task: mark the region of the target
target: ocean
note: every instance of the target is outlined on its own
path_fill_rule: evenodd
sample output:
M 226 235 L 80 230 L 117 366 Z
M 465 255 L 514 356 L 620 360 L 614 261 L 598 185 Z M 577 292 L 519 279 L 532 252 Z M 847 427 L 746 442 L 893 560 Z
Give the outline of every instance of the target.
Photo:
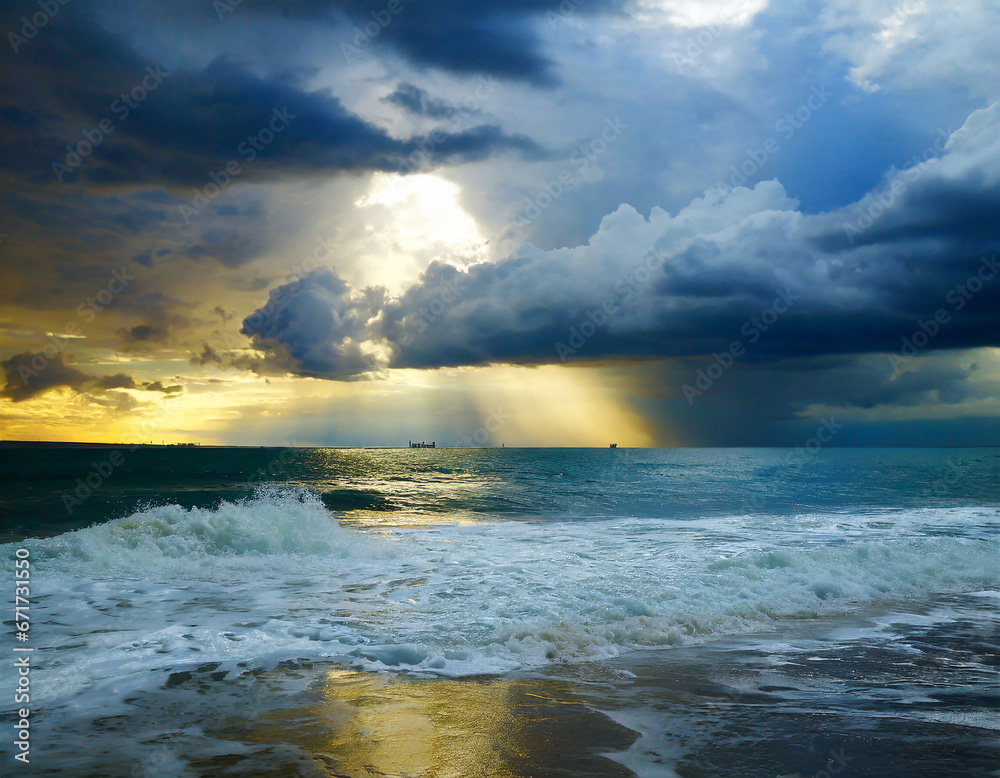
M 616 775 L 667 776 L 983 776 L 1000 774 L 1000 449 L 312 449 L 10 445 L 0 450 L 4 608 L 1 773 L 19 774 L 17 732 L 30 732 L 30 774 L 67 776 Z M 21 558 L 30 561 L 28 639 L 15 642 L 14 582 Z M 14 648 L 30 648 L 30 702 L 15 704 L 19 679 Z M 22 708 L 30 709 L 30 728 L 17 729 Z

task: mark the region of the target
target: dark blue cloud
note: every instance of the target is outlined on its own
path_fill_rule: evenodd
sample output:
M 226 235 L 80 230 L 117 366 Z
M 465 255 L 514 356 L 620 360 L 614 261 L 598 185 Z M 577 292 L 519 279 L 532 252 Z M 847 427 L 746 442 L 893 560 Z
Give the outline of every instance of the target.
M 164 386 L 160 381 L 142 383 L 125 374 L 101 375 L 91 374 L 72 366 L 65 361 L 62 354 L 44 355 L 24 351 L 0 363 L 6 379 L 5 384 L 0 392 L 0 396 L 15 402 L 21 402 L 57 389 L 69 388 L 79 394 L 87 394 L 97 397 L 112 392 L 121 395 L 114 390 L 129 389 L 160 392 L 173 395 L 184 390 L 181 385 Z
M 416 115 L 439 119 L 455 116 L 462 109 L 447 101 L 432 97 L 427 91 L 407 82 L 400 82 L 396 89 L 381 101 L 399 106 Z
M 543 51 L 535 25 L 560 22 L 560 14 L 588 16 L 604 13 L 622 13 L 627 4 L 622 0 L 578 0 L 562 4 L 548 0 L 437 0 L 432 3 L 401 0 L 399 13 L 386 17 L 387 3 L 368 0 L 307 0 L 298 4 L 276 0 L 246 0 L 240 8 L 249 13 L 322 22 L 344 17 L 363 34 L 366 25 L 378 31 L 373 39 L 376 45 L 388 45 L 416 65 L 439 68 L 460 74 L 488 74 L 548 86 L 555 85 L 554 64 Z M 379 27 L 378 20 L 392 19 Z
M 312 270 L 303 277 L 272 290 L 268 303 L 243 320 L 241 332 L 252 337 L 257 347 L 277 351 L 280 360 L 287 360 L 290 368 L 303 375 L 328 378 L 349 378 L 377 368 L 377 361 L 360 347 L 369 321 L 382 303 L 383 292 L 371 288 L 360 295 L 353 295 L 349 285 L 327 268 Z
M 776 181 L 699 199 L 673 217 L 660 210 L 646 220 L 627 206 L 608 216 L 586 246 L 545 251 L 528 246 L 508 258 L 460 269 L 440 261 L 432 262 L 418 283 L 376 308 L 365 308 L 366 327 L 351 331 L 350 338 L 389 342 L 393 349 L 389 367 L 422 368 L 499 363 L 541 364 L 565 361 L 681 358 L 715 353 L 740 340 L 748 353 L 736 355 L 746 362 L 900 351 L 902 340 L 922 327 L 929 335 L 919 347 L 928 351 L 1000 345 L 1000 267 L 996 266 L 1000 245 L 996 216 L 1000 211 L 1000 106 L 973 114 L 940 157 L 887 179 L 892 199 L 878 192 L 843 210 L 814 216 L 801 213 Z M 339 285 L 335 309 L 354 297 Z M 282 333 L 272 329 L 270 337 L 287 343 Z
M 407 171 L 414 167 L 479 160 L 504 150 L 538 156 L 539 146 L 523 135 L 510 136 L 497 126 L 472 127 L 456 134 L 440 131 L 430 138 L 398 139 L 345 109 L 340 100 L 325 90 L 305 91 L 292 76 L 261 77 L 221 57 L 200 70 L 175 72 L 146 61 L 117 37 L 101 29 L 82 5 L 65 7 L 36 45 L 26 46 L 0 74 L 0 120 L 5 140 L 7 172 L 41 185 L 80 181 L 92 188 L 165 185 L 169 187 L 202 186 L 231 159 L 243 163 L 240 181 L 370 170 Z M 117 97 L 138 90 L 144 96 L 130 105 Z M 0 11 L 4 29 L 14 25 L 16 14 Z M 102 120 L 110 122 L 109 134 L 98 131 Z M 82 161 L 65 150 L 67 145 L 81 152 Z

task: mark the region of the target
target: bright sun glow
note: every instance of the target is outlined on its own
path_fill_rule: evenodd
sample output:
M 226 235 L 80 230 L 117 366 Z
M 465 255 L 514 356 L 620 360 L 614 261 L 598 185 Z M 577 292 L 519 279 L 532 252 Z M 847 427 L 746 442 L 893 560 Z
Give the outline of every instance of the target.
M 374 175 L 370 191 L 356 202 L 360 218 L 372 222 L 370 249 L 374 263 L 379 269 L 377 281 L 398 292 L 414 281 L 430 262 L 437 258 L 463 266 L 477 259 L 485 240 L 475 221 L 462 207 L 459 201 L 460 187 L 435 175 L 423 174 L 404 176 L 393 174 Z
M 646 13 L 647 21 L 655 22 L 658 17 L 673 26 L 689 28 L 696 28 L 719 24 L 737 26 L 744 25 L 758 13 L 767 7 L 768 0 L 727 0 L 717 3 L 706 3 L 695 0 L 641 0 L 640 6 Z

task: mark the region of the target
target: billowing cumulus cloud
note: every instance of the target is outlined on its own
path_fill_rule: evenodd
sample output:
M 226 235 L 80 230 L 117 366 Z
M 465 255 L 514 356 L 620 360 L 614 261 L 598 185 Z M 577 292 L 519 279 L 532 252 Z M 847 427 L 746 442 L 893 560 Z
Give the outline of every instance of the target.
M 254 338 L 255 343 L 263 349 L 276 348 L 290 357 L 297 372 L 309 377 L 348 378 L 378 367 L 374 355 L 363 350 L 362 343 L 369 321 L 383 302 L 384 294 L 381 290 L 370 288 L 360 295 L 352 294 L 349 285 L 325 267 L 311 271 L 303 278 L 278 287 L 271 294 L 268 303 L 243 320 L 242 333 Z
M 978 94 L 995 97 L 1000 86 L 1000 68 L 988 40 L 979 33 L 984 29 L 995 29 L 1000 22 L 1000 5 L 973 0 L 960 0 L 946 9 L 926 0 L 902 0 L 898 2 L 865 2 L 861 0 L 831 0 L 821 14 L 821 23 L 832 32 L 825 45 L 828 50 L 844 57 L 851 65 L 848 75 L 849 80 L 867 92 L 876 93 L 902 85 L 908 88 L 924 89 L 935 83 L 962 83 Z
M 308 280 L 294 297 L 279 286 L 279 296 L 289 298 L 287 321 L 271 315 L 265 337 L 288 347 L 304 374 L 343 378 L 351 365 L 373 370 L 373 360 L 314 358 L 315 353 L 339 354 L 348 340 L 390 344 L 389 367 L 428 368 L 448 366 L 696 356 L 726 349 L 737 339 L 745 345 L 747 361 L 893 351 L 921 325 L 934 332 L 925 345 L 931 350 L 998 345 L 1000 281 L 996 217 L 1000 212 L 1000 103 L 976 113 L 944 144 L 938 156 L 904 171 L 892 171 L 880 188 L 856 204 L 829 214 L 805 215 L 774 180 L 726 192 L 713 190 L 674 215 L 655 208 L 647 220 L 628 205 L 605 217 L 597 233 L 582 247 L 543 251 L 528 245 L 504 260 L 476 264 L 463 271 L 443 262 L 432 262 L 419 283 L 378 307 L 382 294 L 372 289 L 357 297 L 334 277 L 323 277 L 322 295 L 313 291 L 320 279 Z

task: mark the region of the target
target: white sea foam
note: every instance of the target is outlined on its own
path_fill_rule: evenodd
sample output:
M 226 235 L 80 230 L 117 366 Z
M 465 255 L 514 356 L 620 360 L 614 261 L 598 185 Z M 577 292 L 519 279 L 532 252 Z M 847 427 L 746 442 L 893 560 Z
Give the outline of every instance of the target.
M 333 659 L 359 667 L 464 675 L 614 656 L 622 652 L 768 628 L 774 621 L 848 612 L 871 603 L 919 602 L 941 593 L 998 590 L 996 509 L 955 509 L 791 517 L 743 516 L 676 523 L 651 519 L 483 524 L 385 532 L 343 528 L 312 493 L 287 490 L 264 492 L 245 502 L 223 503 L 213 510 L 151 507 L 125 518 L 50 539 L 25 541 L 33 562 L 32 644 L 36 647 L 37 695 L 50 700 L 98 684 L 127 684 L 156 670 L 178 670 L 196 663 L 221 662 L 221 672 L 297 659 Z

